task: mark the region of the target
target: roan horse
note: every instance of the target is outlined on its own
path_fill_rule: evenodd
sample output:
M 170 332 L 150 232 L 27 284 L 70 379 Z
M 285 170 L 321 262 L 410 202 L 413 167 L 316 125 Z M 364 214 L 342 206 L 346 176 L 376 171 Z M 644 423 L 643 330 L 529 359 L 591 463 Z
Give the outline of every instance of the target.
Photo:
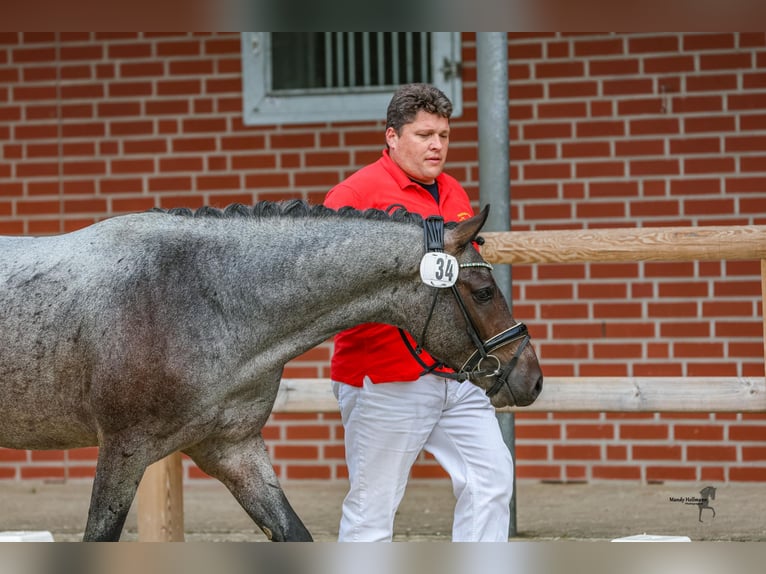
M 423 220 L 405 212 L 335 210 L 296 202 L 192 211 L 148 212 L 114 217 L 72 233 L 48 237 L 0 237 L 0 445 L 17 449 L 65 449 L 95 445 L 100 446 L 84 540 L 118 540 L 146 466 L 178 450 L 188 454 L 203 471 L 223 482 L 258 526 L 271 540 L 311 540 L 311 535 L 287 501 L 273 469 L 260 431 L 270 415 L 285 363 L 346 328 L 365 322 L 385 322 L 424 336 L 418 344 L 459 372 L 479 345 L 481 357 L 462 370 L 462 377 L 491 392 L 494 406 L 532 404 L 542 388 L 542 374 L 523 323 L 516 323 L 473 243 L 486 218 L 487 211 L 444 231 L 444 251 L 454 255 L 462 268 L 451 292 L 424 285 L 419 274 L 424 242 Z

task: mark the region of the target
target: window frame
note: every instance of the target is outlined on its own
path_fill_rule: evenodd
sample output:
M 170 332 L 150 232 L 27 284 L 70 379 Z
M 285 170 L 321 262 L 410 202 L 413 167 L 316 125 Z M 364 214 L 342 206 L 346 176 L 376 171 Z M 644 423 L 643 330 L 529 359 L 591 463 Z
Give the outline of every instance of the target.
M 275 93 L 272 89 L 271 62 L 271 32 L 241 32 L 241 39 L 243 90 L 243 120 L 245 125 L 298 124 L 367 121 L 383 119 L 394 88 L 390 86 L 375 88 L 344 88 L 322 89 L 321 93 L 313 93 L 309 90 L 292 90 Z M 431 32 L 431 67 L 432 83 L 446 94 L 453 104 L 453 117 L 459 117 L 462 113 L 461 42 L 460 33 L 450 32 Z

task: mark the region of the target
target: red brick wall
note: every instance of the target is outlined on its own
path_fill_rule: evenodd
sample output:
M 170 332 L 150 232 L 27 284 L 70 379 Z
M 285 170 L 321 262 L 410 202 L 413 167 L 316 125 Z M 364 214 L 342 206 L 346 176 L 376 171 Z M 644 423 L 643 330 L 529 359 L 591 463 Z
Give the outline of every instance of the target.
M 188 34 L 0 33 L 0 234 L 47 234 L 73 230 L 105 217 L 152 207 L 191 206 L 301 197 L 318 203 L 332 184 L 380 154 L 382 122 L 247 127 L 242 124 L 241 71 L 238 34 Z M 512 212 L 514 229 L 766 224 L 766 38 L 764 33 L 719 34 L 510 34 L 509 39 L 511 112 Z M 514 313 L 529 324 L 546 374 L 562 376 L 636 375 L 693 376 L 764 376 L 759 267 L 757 262 L 672 263 L 514 266 Z M 766 479 L 766 417 L 757 415 L 587 414 L 517 414 L 517 465 L 519 478 L 540 480 L 731 481 Z M 342 430 L 337 414 L 275 415 L 264 432 L 282 478 L 344 478 Z M 475 35 L 464 33 L 464 115 L 454 120 L 449 169 L 478 200 Z M 97 449 L 29 453 L 0 448 L 0 479 L 91 477 Z M 287 365 L 287 377 L 327 377 L 329 341 Z M 424 456 L 412 472 L 417 477 L 443 476 L 435 461 Z M 188 476 L 197 478 L 201 473 L 188 462 Z

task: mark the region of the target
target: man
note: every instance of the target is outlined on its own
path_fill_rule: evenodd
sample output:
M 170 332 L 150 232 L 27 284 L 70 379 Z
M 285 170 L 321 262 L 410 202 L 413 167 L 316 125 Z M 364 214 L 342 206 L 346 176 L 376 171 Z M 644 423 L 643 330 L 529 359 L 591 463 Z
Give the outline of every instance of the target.
M 409 472 L 421 449 L 430 452 L 450 476 L 456 500 L 452 536 L 453 541 L 507 541 L 512 484 L 513 462 L 501 434 L 492 405 L 482 390 L 469 382 L 461 383 L 440 376 L 438 371 L 423 375 L 423 367 L 411 356 L 395 327 L 381 324 L 363 324 L 336 335 L 331 371 L 332 387 L 338 400 L 345 432 L 346 457 L 351 487 L 344 501 L 339 534 L 339 541 L 391 541 L 395 513 L 403 496 Z M 330 190 L 324 204 L 335 209 L 345 206 L 384 209 L 396 203 L 423 216 L 440 215 L 447 221 L 460 221 L 473 215 L 469 198 L 457 180 L 443 172 L 448 150 L 452 104 L 442 92 L 428 84 L 408 84 L 396 91 L 388 107 L 385 134 L 386 148 L 379 160 L 363 168 Z M 434 363 L 430 357 L 423 356 L 425 363 Z

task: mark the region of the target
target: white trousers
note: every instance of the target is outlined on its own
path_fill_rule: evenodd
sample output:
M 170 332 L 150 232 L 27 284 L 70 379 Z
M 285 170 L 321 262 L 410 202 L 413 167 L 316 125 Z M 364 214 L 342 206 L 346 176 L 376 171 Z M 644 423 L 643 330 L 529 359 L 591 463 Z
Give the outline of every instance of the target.
M 338 400 L 345 432 L 346 461 L 349 471 L 350 489 L 343 503 L 338 541 L 392 541 L 395 513 L 402 499 L 411 467 L 422 449 L 431 453 L 451 478 L 456 501 L 452 534 L 452 541 L 507 541 L 510 515 L 509 507 L 513 484 L 513 460 L 503 440 L 493 407 L 483 391 L 469 382 L 460 383 L 429 374 L 414 382 L 373 384 L 367 378 L 361 388 L 333 382 L 333 390 Z

